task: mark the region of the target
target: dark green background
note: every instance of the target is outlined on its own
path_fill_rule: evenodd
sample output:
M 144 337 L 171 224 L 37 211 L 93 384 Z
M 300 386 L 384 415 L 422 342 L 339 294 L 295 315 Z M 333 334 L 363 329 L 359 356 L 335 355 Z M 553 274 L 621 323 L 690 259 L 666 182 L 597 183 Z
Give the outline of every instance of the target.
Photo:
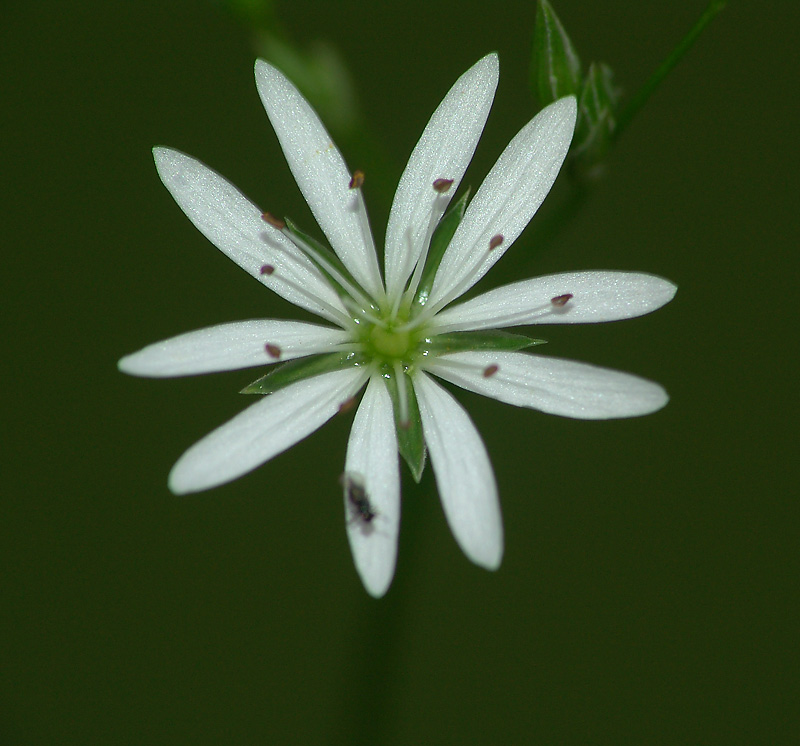
M 731 3 L 626 133 L 586 207 L 541 248 L 534 227 L 517 242 L 483 287 L 523 276 L 575 269 L 636 269 L 664 275 L 681 286 L 675 302 L 652 316 L 613 325 L 547 328 L 548 353 L 628 370 L 662 382 L 673 398 L 665 411 L 642 419 L 604 423 L 564 420 L 459 393 L 485 438 L 500 484 L 507 537 L 504 565 L 493 575 L 471 565 L 458 551 L 443 518 L 430 473 L 415 491 L 404 474 L 404 519 L 396 584 L 380 603 L 366 597 L 351 562 L 337 485 L 350 423 L 343 417 L 258 471 L 228 486 L 181 499 L 167 492 L 165 475 L 184 449 L 246 404 L 236 393 L 252 372 L 165 381 L 138 380 L 116 373 L 118 357 L 173 334 L 222 321 L 297 314 L 225 259 L 192 228 L 157 179 L 149 150 L 155 143 L 179 147 L 220 171 L 260 205 L 313 226 L 258 100 L 252 77 L 254 52 L 247 29 L 208 2 L 17 2 L 4 9 L 1 34 L 3 263 L 2 566 L 0 609 L 0 744 L 501 743 L 584 744 L 789 743 L 796 729 L 797 562 L 796 454 L 797 450 L 797 63 L 795 2 Z M 394 182 L 431 112 L 456 77 L 484 53 L 499 50 L 502 72 L 496 103 L 466 182 L 477 186 L 507 141 L 537 109 L 526 88 L 534 2 L 400 3 L 296 1 L 281 3 L 285 26 L 302 43 L 325 38 L 340 48 L 353 73 L 366 124 L 389 154 L 388 182 Z M 556 7 L 584 58 L 606 60 L 632 92 L 701 13 L 703 2 L 559 1 Z M 367 198 L 375 232 L 382 238 L 390 198 L 367 184 Z M 378 172 L 374 153 L 354 142 L 342 147 L 351 166 Z M 563 178 L 537 218 L 543 219 L 567 186 Z

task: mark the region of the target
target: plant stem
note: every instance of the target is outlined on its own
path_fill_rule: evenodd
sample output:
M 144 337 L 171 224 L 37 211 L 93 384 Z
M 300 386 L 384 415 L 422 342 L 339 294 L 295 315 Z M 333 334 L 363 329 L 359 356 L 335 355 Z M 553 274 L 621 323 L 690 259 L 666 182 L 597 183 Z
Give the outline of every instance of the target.
M 692 46 L 702 32 L 719 12 L 726 6 L 728 0 L 711 0 L 700 18 L 657 69 L 653 73 L 635 95 L 620 115 L 612 135 L 612 139 L 617 139 L 663 80 Z

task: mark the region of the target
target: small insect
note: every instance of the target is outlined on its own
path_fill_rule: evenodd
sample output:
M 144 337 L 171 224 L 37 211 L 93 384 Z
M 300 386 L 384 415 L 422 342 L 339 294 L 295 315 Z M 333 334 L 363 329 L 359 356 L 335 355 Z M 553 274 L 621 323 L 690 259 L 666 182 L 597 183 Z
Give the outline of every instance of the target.
M 371 524 L 374 519 L 379 515 L 373 506 L 368 496 L 361 476 L 353 473 L 344 473 L 340 479 L 345 493 L 345 497 L 352 514 L 352 519 L 359 521 L 366 525 Z

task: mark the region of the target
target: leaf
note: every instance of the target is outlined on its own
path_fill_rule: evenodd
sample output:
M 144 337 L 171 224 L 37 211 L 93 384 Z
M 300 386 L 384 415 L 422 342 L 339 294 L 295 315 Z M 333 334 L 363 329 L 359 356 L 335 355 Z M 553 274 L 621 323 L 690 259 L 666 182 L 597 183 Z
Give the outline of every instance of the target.
M 295 382 L 348 367 L 361 365 L 366 362 L 359 353 L 351 352 L 336 352 L 327 354 L 310 356 L 291 360 L 275 368 L 240 391 L 243 394 L 258 394 L 265 395 L 273 393 Z
M 581 65 L 579 57 L 563 26 L 547 0 L 539 0 L 535 23 L 531 69 L 531 85 L 542 107 L 569 94 L 578 96 L 581 86 Z
M 392 399 L 399 452 L 407 464 L 415 481 L 419 483 L 422 477 L 426 460 L 426 448 L 422 430 L 421 416 L 413 384 L 409 376 L 404 372 L 405 386 L 399 386 L 394 374 L 386 374 L 384 378 L 389 392 Z M 405 394 L 405 400 L 401 402 L 402 390 Z
M 465 192 L 442 218 L 432 236 L 425 266 L 420 281 L 414 302 L 419 305 L 425 305 L 434 282 L 435 276 L 446 250 L 465 212 L 470 192 L 468 187 Z
M 502 351 L 516 351 L 537 345 L 546 344 L 546 340 L 536 339 L 523 335 L 497 330 L 488 331 L 458 332 L 438 335 L 432 338 L 427 346 L 428 350 L 437 355 L 457 352 L 483 350 Z

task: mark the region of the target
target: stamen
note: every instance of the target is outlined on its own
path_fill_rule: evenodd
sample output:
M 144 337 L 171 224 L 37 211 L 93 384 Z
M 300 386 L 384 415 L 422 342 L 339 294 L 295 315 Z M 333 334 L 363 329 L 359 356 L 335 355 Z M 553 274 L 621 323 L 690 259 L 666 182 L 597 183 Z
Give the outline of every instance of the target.
M 483 370 L 483 378 L 489 378 L 496 374 L 500 367 L 496 364 L 492 364 L 488 366 Z
M 331 305 L 314 294 L 305 287 L 290 279 L 278 273 L 277 278 L 300 295 L 311 301 L 314 304 L 324 309 L 335 318 L 341 327 L 346 330 L 352 329 L 353 323 L 351 319 L 339 309 Z M 261 275 L 272 276 L 275 272 L 275 267 L 271 265 L 264 265 L 261 270 Z M 269 267 L 272 271 L 264 271 L 264 267 Z
M 427 322 L 444 307 L 460 296 L 469 286 L 475 276 L 480 272 L 491 253 L 502 244 L 504 239 L 502 234 L 496 234 L 490 239 L 488 248 L 481 259 L 474 264 L 463 278 L 449 292 L 433 305 L 424 306 L 422 312 L 404 326 L 400 327 L 397 331 L 406 331 Z
M 447 193 L 454 183 L 454 179 L 437 178 L 433 183 L 433 189 L 437 192 L 441 194 Z
M 357 206 L 356 213 L 365 252 L 363 257 L 368 266 L 368 274 L 372 276 L 375 286 L 372 290 L 368 289 L 377 303 L 381 304 L 385 297 L 385 289 L 379 266 L 373 238 L 368 218 L 362 190 L 358 188 L 355 192 Z
M 261 266 L 260 270 L 260 274 L 269 276 L 273 274 L 276 268 L 272 265 L 266 264 Z
M 574 297 L 572 293 L 567 293 L 551 298 L 551 304 L 556 307 L 561 307 L 565 306 L 568 301 Z
M 304 241 L 297 235 L 293 233 L 284 227 L 281 232 L 303 253 L 309 257 L 346 291 L 360 306 L 361 310 L 365 313 L 367 308 L 371 308 L 372 304 L 364 294 L 328 260 L 313 247 Z
M 354 316 L 369 322 L 384 329 L 387 328 L 387 322 L 383 319 L 371 313 L 357 303 L 354 299 L 347 297 L 343 297 L 341 300 L 346 309 Z
M 400 405 L 400 412 L 399 423 L 402 428 L 406 429 L 410 427 L 410 421 L 407 397 L 407 387 L 404 373 L 399 362 L 395 362 L 393 367 L 398 388 L 398 394 Z
M 281 356 L 281 348 L 277 345 L 268 343 L 264 346 L 266 351 L 273 359 L 279 359 Z
M 285 221 L 284 221 L 268 212 L 264 212 L 261 217 L 266 222 L 273 227 L 279 230 L 283 231 L 285 228 Z
M 349 183 L 349 189 L 360 189 L 363 184 L 365 179 L 365 175 L 363 171 L 359 170 L 355 170 Z
M 444 196 L 450 189 L 454 183 L 454 179 L 437 178 L 433 183 L 433 189 L 437 193 L 431 206 L 427 228 L 423 240 L 423 247 L 417 259 L 413 275 L 407 286 L 406 291 L 398 296 L 393 304 L 392 315 L 396 317 L 400 307 L 401 301 L 404 297 L 409 306 L 417 291 L 426 264 L 432 238 L 436 228 L 444 212 L 448 201 Z M 409 244 L 409 251 L 413 251 L 413 247 Z M 440 210 L 439 205 L 443 205 Z
M 338 410 L 338 414 L 344 414 L 352 410 L 356 403 L 356 397 L 350 397 L 339 405 Z

